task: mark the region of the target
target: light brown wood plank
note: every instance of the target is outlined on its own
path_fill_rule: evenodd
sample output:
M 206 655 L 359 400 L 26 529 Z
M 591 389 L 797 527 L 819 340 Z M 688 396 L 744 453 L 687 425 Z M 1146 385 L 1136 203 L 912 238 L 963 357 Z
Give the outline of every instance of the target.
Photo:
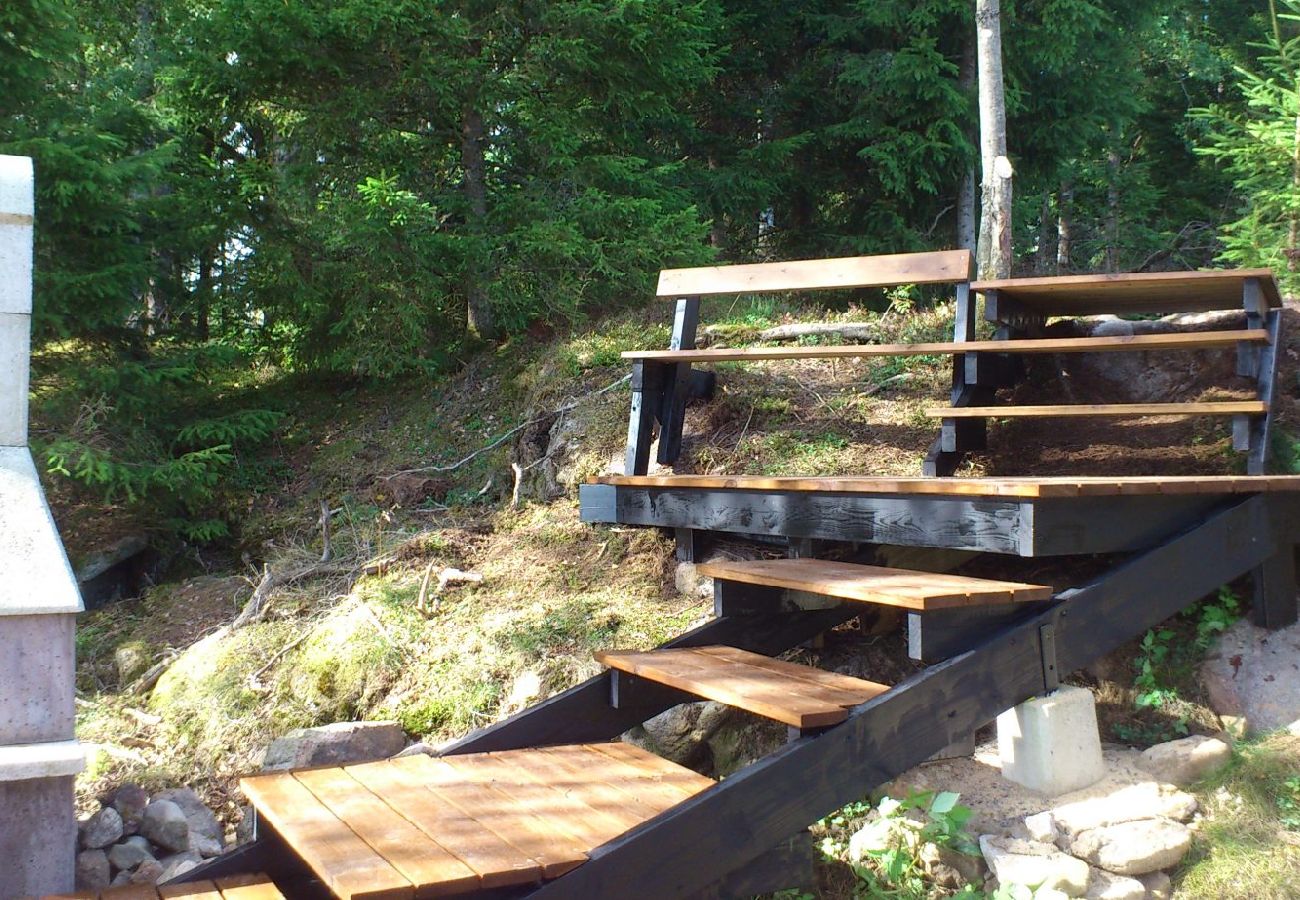
M 974 282 L 971 289 L 981 292 L 995 290 L 1026 308 L 1050 315 L 1086 315 L 1100 313 L 1163 313 L 1239 309 L 1243 308 L 1243 288 L 1246 278 L 1259 278 L 1267 305 L 1276 308 L 1281 305 L 1281 298 L 1271 269 L 1238 269 L 1187 272 L 1110 274 L 1008 279 Z
M 1233 415 L 1262 415 L 1268 412 L 1268 405 L 1260 401 L 1214 401 L 1208 402 L 1100 404 L 1013 406 L 955 407 L 930 408 L 925 410 L 926 415 L 933 418 L 1022 418 L 1045 417 L 1138 416 Z
M 260 815 L 266 819 L 322 881 L 343 900 L 355 898 L 373 898 L 377 900 L 410 900 L 415 896 L 412 884 L 314 796 L 309 789 L 289 774 L 250 777 L 240 781 L 243 791 Z
M 238 874 L 216 879 L 216 887 L 220 890 L 223 900 L 284 900 L 283 894 L 279 890 L 265 875 L 256 874 L 246 875 Z
M 645 488 L 754 491 L 817 492 L 856 494 L 1008 497 L 1031 499 L 1101 495 L 1121 493 L 1152 494 L 1167 492 L 1206 494 L 1251 493 L 1270 491 L 1300 492 L 1300 476 L 1247 476 L 1065 477 L 967 478 L 795 477 L 687 475 L 629 476 L 625 475 L 606 475 L 590 478 L 590 483 Z
M 834 696 L 837 702 L 855 706 L 890 689 L 888 685 L 783 660 L 776 659 L 729 646 L 712 645 L 690 648 L 696 653 L 764 669 L 794 680 L 805 681 L 820 688 L 828 698 Z
M 828 346 L 718 348 L 687 350 L 628 351 L 621 354 L 623 358 L 635 360 L 665 360 L 681 362 L 755 361 L 762 360 L 849 358 L 884 356 L 945 355 L 973 352 L 1036 354 L 1193 350 L 1235 347 L 1239 343 L 1267 343 L 1268 331 L 1261 329 L 1094 337 L 914 343 L 910 344 L 875 344 Z
M 159 886 L 158 891 L 159 897 L 168 900 L 172 898 L 191 898 L 191 900 L 222 900 L 222 896 L 216 884 L 211 881 L 201 881 L 187 884 Z M 261 878 L 265 879 L 265 876 L 255 876 Z
M 100 894 L 101 900 L 158 900 L 157 889 L 151 885 L 124 885 L 103 890 Z
M 681 802 L 692 792 L 683 792 L 664 782 L 660 776 L 644 776 L 614 759 L 597 753 L 565 752 L 574 750 L 581 751 L 581 747 L 537 747 L 537 752 L 547 757 L 568 780 L 586 778 L 590 796 L 584 796 L 584 802 L 594 806 L 620 804 L 636 812 L 643 820 L 651 818 Z
M 637 676 L 686 691 L 700 697 L 727 704 L 799 728 L 827 727 L 843 721 L 848 715 L 845 707 L 803 688 L 803 684 L 770 672 L 738 665 L 719 659 L 711 660 L 683 650 L 601 651 L 595 657 L 603 664 Z
M 973 271 L 973 258 L 968 250 L 955 250 L 900 254 L 664 270 L 660 272 L 657 293 L 659 297 L 892 286 L 902 284 L 954 283 L 968 281 Z
M 713 786 L 713 780 L 631 744 L 616 741 L 596 744 L 561 746 L 548 749 L 563 752 L 574 751 L 591 757 L 585 764 L 607 768 L 611 761 L 617 766 L 626 767 L 626 772 L 618 776 L 636 783 L 653 784 L 662 789 L 677 794 L 679 802 Z
M 436 796 L 521 850 L 527 858 L 533 859 L 541 865 L 544 877 L 556 877 L 584 862 L 590 847 L 584 847 L 580 839 L 515 802 L 511 796 L 488 785 L 468 781 L 454 768 L 444 760 L 421 755 L 414 755 L 393 760 L 391 764 L 408 769 Z
M 480 886 L 478 875 L 461 860 L 430 839 L 419 829 L 341 768 L 324 768 L 295 772 L 294 777 L 366 843 L 414 886 L 416 898 L 435 897 L 467 892 Z
M 850 600 L 922 610 L 1043 600 L 1051 598 L 1052 588 L 1048 586 L 906 570 L 814 559 L 776 559 L 744 561 L 719 561 L 700 564 L 699 573 L 720 579 L 808 592 Z
M 347 773 L 387 803 L 430 838 L 464 861 L 480 878 L 482 887 L 487 889 L 528 883 L 542 879 L 542 866 L 523 851 L 425 789 L 424 783 L 407 769 L 383 761 L 345 767 Z

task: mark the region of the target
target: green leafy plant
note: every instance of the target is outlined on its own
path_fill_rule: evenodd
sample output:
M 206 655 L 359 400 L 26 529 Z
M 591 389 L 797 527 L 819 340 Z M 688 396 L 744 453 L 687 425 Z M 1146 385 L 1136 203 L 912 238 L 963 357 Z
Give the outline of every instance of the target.
M 1275 799 L 1280 812 L 1279 822 L 1286 829 L 1290 831 L 1300 831 L 1300 774 L 1287 778 L 1284 782 L 1284 789 Z

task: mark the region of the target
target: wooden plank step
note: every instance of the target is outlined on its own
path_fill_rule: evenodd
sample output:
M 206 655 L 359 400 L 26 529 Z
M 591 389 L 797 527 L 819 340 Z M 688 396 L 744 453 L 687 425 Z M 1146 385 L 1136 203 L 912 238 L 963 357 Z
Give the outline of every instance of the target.
M 1054 593 L 1050 586 L 984 579 L 814 559 L 776 559 L 745 561 L 722 561 L 700 564 L 699 573 L 718 579 L 802 591 L 856 601 L 900 607 L 919 611 L 1046 600 Z
M 975 292 L 994 291 L 1030 311 L 1053 316 L 1092 315 L 1106 313 L 1166 313 L 1242 309 L 1246 279 L 1258 279 L 1267 306 L 1280 307 L 1281 299 L 1274 276 L 1269 268 L 1190 272 L 1112 274 L 1006 279 L 974 282 L 971 286 Z
M 713 785 L 713 781 L 630 745 L 592 744 L 434 758 L 422 755 L 359 765 L 250 777 L 241 782 L 251 803 L 321 881 L 340 898 L 442 897 L 529 884 L 564 874 L 585 861 L 593 849 Z M 261 895 L 246 894 L 234 900 L 260 900 Z
M 1268 343 L 1268 333 L 1264 328 L 1232 331 L 1216 331 L 1139 335 L 956 342 L 951 341 L 903 344 L 870 344 L 839 346 L 757 347 L 683 350 L 629 351 L 621 354 L 624 359 L 682 362 L 755 361 L 762 360 L 848 358 L 883 356 L 946 355 L 974 352 L 1029 354 L 1179 350 L 1196 350 L 1233 347 L 1240 343 Z
M 889 686 L 782 661 L 728 647 L 695 647 L 644 651 L 606 651 L 597 653 L 596 658 L 608 667 L 755 713 L 800 729 L 826 727 L 844 721 L 850 709 L 887 690 Z
M 1300 491 L 1300 476 L 1068 476 L 969 478 L 954 477 L 932 478 L 856 477 L 784 477 L 729 475 L 606 475 L 591 478 L 589 483 L 620 487 L 676 490 L 862 494 L 888 496 L 1004 497 L 1027 499 L 1069 498 L 1089 496 L 1188 494 L 1222 495 L 1246 493 Z
M 150 885 L 135 885 L 104 889 L 100 891 L 82 891 L 70 894 L 47 895 L 41 900 L 70 900 L 75 897 L 84 900 L 134 900 L 139 897 L 148 900 L 168 900 L 172 898 L 187 898 L 191 900 L 285 900 L 284 896 L 266 875 L 259 873 L 226 876 L 213 881 L 201 881 L 188 884 L 166 885 L 157 887 Z
M 1196 415 L 1219 416 L 1244 415 L 1266 415 L 1269 406 L 1261 401 L 1210 401 L 1204 402 L 1102 404 L 1009 406 L 982 406 L 929 408 L 924 411 L 931 418 L 1021 418 L 1046 417 L 1175 416 Z

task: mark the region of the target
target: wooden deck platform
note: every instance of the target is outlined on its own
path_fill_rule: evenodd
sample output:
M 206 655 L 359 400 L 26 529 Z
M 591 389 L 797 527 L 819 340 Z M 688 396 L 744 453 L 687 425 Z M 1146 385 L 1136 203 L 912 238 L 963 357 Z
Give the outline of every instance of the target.
M 41 900 L 70 900 L 75 897 L 84 900 L 168 900 L 172 898 L 188 898 L 192 900 L 285 900 L 284 896 L 268 877 L 260 874 L 241 875 L 228 876 L 211 881 L 203 881 L 187 884 L 157 887 L 150 885 L 132 885 L 93 891 L 46 896 Z
M 1006 279 L 973 282 L 970 289 L 983 293 L 995 292 L 1025 309 L 1051 316 L 1092 315 L 1106 313 L 1167 313 L 1241 309 L 1246 282 L 1257 281 L 1267 307 L 1281 307 L 1281 299 L 1272 271 L 1266 268 L 1182 272 L 1102 274 Z
M 829 726 L 847 719 L 848 710 L 888 690 L 889 686 L 722 646 L 706 646 L 645 651 L 610 651 L 597 653 L 595 658 L 611 668 L 754 713 L 802 730 Z
M 242 788 L 265 822 L 290 843 L 311 871 L 341 899 L 393 900 L 463 894 L 482 889 L 528 884 L 559 876 L 582 864 L 593 849 L 713 785 L 713 781 L 630 745 L 615 743 L 571 745 L 436 758 L 420 755 L 367 764 L 244 778 Z
M 698 573 L 717 579 L 800 591 L 838 598 L 922 611 L 1045 600 L 1052 596 L 1052 588 L 1048 586 L 922 572 L 816 559 L 776 559 L 767 560 L 711 562 L 699 565 Z
M 976 419 L 1001 418 L 1086 417 L 1169 417 L 1192 416 L 1262 416 L 1268 414 L 1268 404 L 1261 401 L 1244 401 L 1169 402 L 1157 403 L 1016 405 L 996 406 L 933 407 L 925 410 L 927 416 L 933 418 L 971 418 Z

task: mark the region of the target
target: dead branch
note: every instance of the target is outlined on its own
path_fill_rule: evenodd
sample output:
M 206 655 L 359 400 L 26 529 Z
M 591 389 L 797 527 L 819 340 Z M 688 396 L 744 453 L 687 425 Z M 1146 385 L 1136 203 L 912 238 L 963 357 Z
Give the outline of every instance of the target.
M 265 611 L 271 592 L 280 587 L 311 577 L 326 575 L 352 575 L 358 571 L 355 565 L 318 562 L 295 569 L 276 571 L 268 565 L 264 565 L 261 578 L 252 595 L 231 625 L 232 630 L 259 620 L 265 615 Z
M 512 462 L 511 467 L 514 477 L 511 501 L 511 508 L 518 508 L 520 504 L 520 497 L 524 468 L 517 462 Z
M 420 612 L 427 617 L 438 612 L 440 608 L 441 596 L 449 584 L 478 583 L 484 581 L 481 573 L 468 572 L 452 567 L 443 568 L 438 574 L 437 585 L 433 592 L 434 601 L 431 609 L 427 607 L 427 591 L 428 577 L 432 570 L 432 564 L 427 572 L 417 605 Z
M 387 480 L 403 475 L 427 472 L 449 472 L 458 469 L 484 453 L 496 448 L 519 432 L 548 418 L 568 412 L 578 407 L 583 401 L 606 393 L 628 382 L 631 377 L 630 373 L 599 389 L 592 391 L 546 413 L 529 419 L 505 432 L 492 441 L 452 464 L 443 466 L 435 465 L 402 470 L 383 477 Z
M 758 336 L 759 340 L 772 341 L 793 340 L 803 337 L 836 334 L 847 340 L 870 342 L 875 338 L 874 328 L 866 323 L 838 322 L 814 322 L 810 323 L 796 323 L 776 326 L 761 331 Z
M 318 522 L 322 532 L 323 549 L 320 561 L 322 563 L 329 561 L 332 555 L 330 527 L 331 513 L 327 500 L 320 500 L 320 516 Z

